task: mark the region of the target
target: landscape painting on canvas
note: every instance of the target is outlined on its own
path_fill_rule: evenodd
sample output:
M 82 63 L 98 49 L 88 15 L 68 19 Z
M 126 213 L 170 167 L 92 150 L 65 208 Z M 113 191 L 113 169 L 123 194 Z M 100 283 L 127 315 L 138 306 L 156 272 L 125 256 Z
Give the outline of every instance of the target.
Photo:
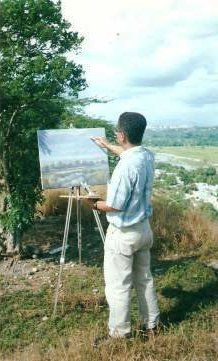
M 107 153 L 106 153 L 100 148 L 89 138 L 96 136 L 105 136 L 105 130 L 102 128 L 88 128 L 84 129 L 69 129 L 47 130 L 39 130 L 37 133 L 38 137 L 39 155 L 41 174 L 42 189 L 63 188 L 69 188 L 75 186 L 79 186 L 85 183 L 89 185 L 101 185 L 107 183 L 109 174 L 108 159 Z

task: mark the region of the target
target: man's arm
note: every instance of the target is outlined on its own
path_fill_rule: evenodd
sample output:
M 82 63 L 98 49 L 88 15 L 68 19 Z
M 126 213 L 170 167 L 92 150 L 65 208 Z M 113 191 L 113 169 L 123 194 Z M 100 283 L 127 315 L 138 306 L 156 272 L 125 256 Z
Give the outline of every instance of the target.
M 107 149 L 113 153 L 119 156 L 123 151 L 124 151 L 122 147 L 118 145 L 115 145 L 109 142 L 108 141 L 106 138 L 102 137 L 92 137 L 91 139 L 99 146 Z
M 92 208 L 100 211 L 107 212 L 119 212 L 120 210 L 114 208 L 106 205 L 106 201 L 100 200 L 96 201 L 96 200 L 92 198 L 88 198 L 83 200 Z
M 95 204 L 95 208 L 100 211 L 109 212 L 118 212 L 121 211 L 112 207 L 110 207 L 106 205 L 106 201 L 97 201 Z

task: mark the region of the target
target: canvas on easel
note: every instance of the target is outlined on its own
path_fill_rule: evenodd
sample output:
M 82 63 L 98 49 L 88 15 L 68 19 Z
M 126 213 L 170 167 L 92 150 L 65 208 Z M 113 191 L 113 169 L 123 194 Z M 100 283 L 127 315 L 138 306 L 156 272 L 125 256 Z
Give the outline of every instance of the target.
M 45 130 L 40 130 L 37 132 L 39 149 L 39 155 L 41 174 L 42 189 L 65 188 L 70 188 L 75 186 L 79 186 L 83 183 L 90 185 L 102 185 L 107 183 L 109 175 L 108 157 L 91 139 L 91 137 L 100 136 L 105 136 L 105 132 L 104 128 L 92 128 L 78 129 L 73 128 L 69 129 Z

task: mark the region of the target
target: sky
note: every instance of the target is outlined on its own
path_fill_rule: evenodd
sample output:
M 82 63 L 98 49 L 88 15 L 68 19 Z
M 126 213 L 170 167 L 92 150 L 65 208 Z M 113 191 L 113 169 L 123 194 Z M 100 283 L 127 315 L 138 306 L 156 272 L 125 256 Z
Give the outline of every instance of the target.
M 72 30 L 77 31 L 85 38 L 82 44 L 82 49 L 78 55 L 69 54 L 70 58 L 83 65 L 88 87 L 80 96 L 85 97 L 95 97 L 109 101 L 106 103 L 89 105 L 86 109 L 86 113 L 92 116 L 99 117 L 116 123 L 120 114 L 125 111 L 134 111 L 139 112 L 146 116 L 149 127 L 186 126 L 209 126 L 218 125 L 218 0 L 79 0 L 62 0 L 62 14 L 72 25 Z

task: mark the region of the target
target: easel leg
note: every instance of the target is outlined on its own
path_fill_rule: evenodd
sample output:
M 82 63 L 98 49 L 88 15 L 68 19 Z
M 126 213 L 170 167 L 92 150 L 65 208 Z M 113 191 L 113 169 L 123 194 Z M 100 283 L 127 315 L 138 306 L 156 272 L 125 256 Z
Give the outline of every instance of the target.
M 79 263 L 81 266 L 82 260 L 82 237 L 81 220 L 81 206 L 80 191 L 80 187 L 78 187 L 76 188 L 77 196 L 77 231 L 78 243 L 79 259 Z
M 98 227 L 100 235 L 101 235 L 101 238 L 104 245 L 105 242 L 105 236 L 104 232 L 100 219 L 99 215 L 97 210 L 93 209 L 93 213 Z
M 62 250 L 60 260 L 60 266 L 58 280 L 55 295 L 54 306 L 53 313 L 53 317 L 55 317 L 56 313 L 58 299 L 60 286 L 61 282 L 61 278 L 64 262 L 65 264 L 65 259 L 66 249 L 69 231 L 69 227 L 72 210 L 72 203 L 73 199 L 72 197 L 73 189 L 71 189 L 69 193 L 68 204 L 66 217 L 64 235 L 63 239 Z
M 105 236 L 103 228 L 101 222 L 98 211 L 94 209 L 93 210 L 94 218 L 95 218 L 99 231 L 100 234 L 102 239 L 103 245 L 105 242 Z M 89 195 L 93 194 L 91 190 L 90 186 L 87 185 L 87 183 L 83 183 L 83 186 L 85 190 L 86 190 Z

